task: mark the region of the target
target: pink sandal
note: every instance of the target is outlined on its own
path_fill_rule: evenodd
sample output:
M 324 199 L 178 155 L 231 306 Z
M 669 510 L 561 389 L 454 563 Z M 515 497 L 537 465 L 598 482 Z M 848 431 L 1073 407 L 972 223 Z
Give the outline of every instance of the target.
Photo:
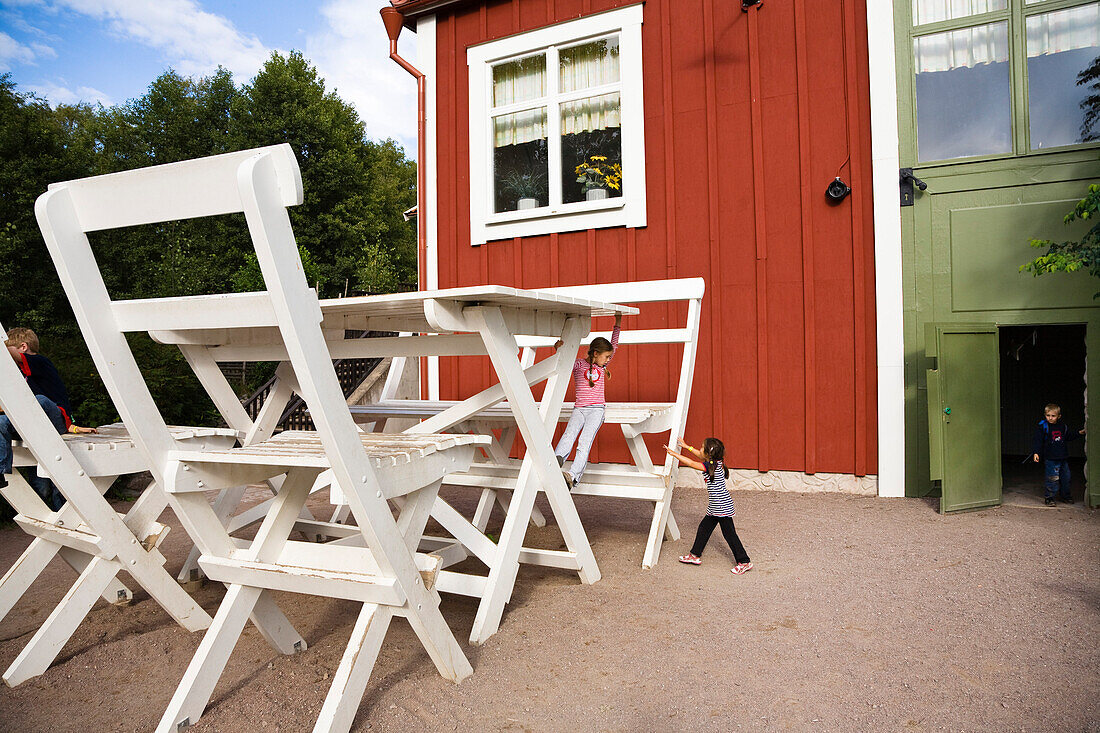
M 686 564 L 701 565 L 701 558 L 700 558 L 689 553 L 688 555 L 682 556 L 679 557 L 679 561 Z
M 734 567 L 730 571 L 734 574 L 743 574 L 749 571 L 753 568 L 753 564 L 750 562 L 745 563 L 739 563 Z

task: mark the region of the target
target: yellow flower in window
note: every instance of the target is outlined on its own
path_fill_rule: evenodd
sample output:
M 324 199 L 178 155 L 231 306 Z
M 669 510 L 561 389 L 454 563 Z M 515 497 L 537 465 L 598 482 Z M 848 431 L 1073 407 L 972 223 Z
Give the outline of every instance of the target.
M 577 182 L 583 185 L 585 191 L 602 188 L 606 189 L 619 190 L 622 179 L 621 164 L 608 162 L 607 156 L 593 155 L 575 167 Z

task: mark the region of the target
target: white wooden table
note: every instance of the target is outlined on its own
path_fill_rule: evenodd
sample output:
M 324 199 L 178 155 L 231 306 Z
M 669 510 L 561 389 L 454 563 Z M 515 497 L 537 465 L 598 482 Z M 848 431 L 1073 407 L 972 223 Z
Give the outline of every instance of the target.
M 488 355 L 500 382 L 406 430 L 407 435 L 443 432 L 505 401 L 528 449 L 516 476 L 501 535 L 495 543 L 484 534 L 484 526 L 463 516 L 443 499 L 437 498 L 431 516 L 451 534 L 455 541 L 435 544 L 449 566 L 473 553 L 490 569 L 487 576 L 443 570 L 436 583 L 437 590 L 481 598 L 470 638 L 475 643 L 484 643 L 498 628 L 521 562 L 575 570 L 583 583 L 596 583 L 601 573 L 553 452 L 552 436 L 559 417 L 580 339 L 590 331 L 592 317 L 636 314 L 635 308 L 565 295 L 499 286 L 481 286 L 321 301 L 322 326 L 332 358 Z M 262 329 L 238 330 L 184 328 L 183 322 L 170 322 L 171 328 L 150 328 L 157 341 L 178 344 L 204 384 L 219 405 L 230 403 L 231 391 L 215 364 L 219 361 L 283 361 L 287 354 L 273 334 Z M 545 492 L 568 549 L 561 552 L 523 547 L 523 541 L 539 490 Z M 563 345 L 553 356 L 527 367 L 521 364 L 516 336 L 561 338 Z M 380 330 L 427 334 L 369 339 L 344 339 L 344 330 Z M 264 405 L 263 412 L 278 415 L 292 393 L 289 389 Z M 536 404 L 531 386 L 546 381 L 542 401 Z

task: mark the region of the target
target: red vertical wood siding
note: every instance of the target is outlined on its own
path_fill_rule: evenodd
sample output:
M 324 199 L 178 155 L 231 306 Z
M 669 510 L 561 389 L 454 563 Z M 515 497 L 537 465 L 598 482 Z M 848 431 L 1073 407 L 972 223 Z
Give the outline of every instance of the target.
M 470 245 L 467 46 L 631 3 L 620 0 L 491 0 L 440 12 L 437 25 L 438 86 L 437 118 L 440 287 L 493 283 L 532 287 L 698 276 L 708 281 L 688 432 L 694 441 L 713 434 L 725 440 L 729 465 L 744 468 L 863 474 L 876 472 L 874 279 L 865 0 L 770 2 L 745 14 L 735 0 L 648 0 L 644 8 L 643 45 L 648 226 L 644 228 L 590 230 Z M 609 400 L 666 401 L 673 397 L 678 375 L 679 347 L 629 345 L 616 357 L 608 387 Z M 443 358 L 440 386 L 444 399 L 465 396 L 489 383 L 488 363 Z M 684 307 L 645 306 L 639 322 L 657 328 L 684 318 Z M 596 446 L 594 459 L 626 459 L 620 438 L 607 429 Z M 841 205 L 829 205 L 823 189 L 838 172 L 854 189 Z

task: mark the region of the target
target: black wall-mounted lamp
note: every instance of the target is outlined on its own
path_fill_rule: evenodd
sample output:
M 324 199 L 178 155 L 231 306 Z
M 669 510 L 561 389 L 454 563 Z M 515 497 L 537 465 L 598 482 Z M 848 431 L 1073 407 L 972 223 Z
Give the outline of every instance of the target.
M 742 0 L 741 6 L 742 12 L 747 12 L 749 8 L 755 6 L 759 7 L 763 5 L 763 0 Z

